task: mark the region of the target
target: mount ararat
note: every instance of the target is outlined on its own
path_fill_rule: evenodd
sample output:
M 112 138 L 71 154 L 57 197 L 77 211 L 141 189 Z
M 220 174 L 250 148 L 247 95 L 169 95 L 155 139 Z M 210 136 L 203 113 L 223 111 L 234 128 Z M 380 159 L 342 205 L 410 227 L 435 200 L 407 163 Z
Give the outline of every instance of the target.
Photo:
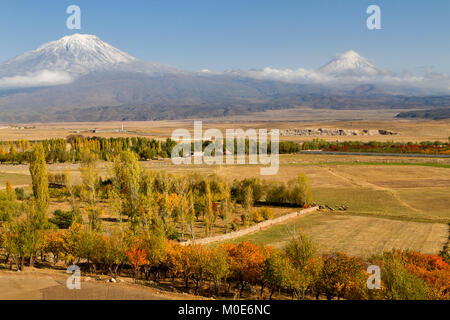
M 206 71 L 196 72 L 184 70 L 168 65 L 141 61 L 92 35 L 74 34 L 46 44 L 37 49 L 21 55 L 0 65 L 0 122 L 98 121 L 119 120 L 152 120 L 220 116 L 258 111 L 305 106 L 324 108 L 430 108 L 450 106 L 450 98 L 447 94 L 450 86 L 446 75 L 435 75 L 431 78 L 397 74 L 379 69 L 353 50 L 337 56 L 324 66 L 316 70 L 296 69 L 281 70 L 270 68 L 261 70 L 216 72 Z M 430 79 L 440 83 L 435 86 Z

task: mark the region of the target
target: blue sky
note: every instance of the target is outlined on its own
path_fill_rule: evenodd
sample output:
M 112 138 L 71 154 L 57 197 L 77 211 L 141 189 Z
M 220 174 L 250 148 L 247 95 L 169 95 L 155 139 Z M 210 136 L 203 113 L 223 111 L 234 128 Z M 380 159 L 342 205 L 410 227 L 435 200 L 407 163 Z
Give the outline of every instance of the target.
M 225 0 L 145 1 L 131 0 L 125 1 L 89 0 L 1 0 L 0 5 L 0 61 L 4 61 L 43 44 L 74 32 L 66 28 L 66 8 L 72 4 L 80 5 L 82 12 L 82 33 L 95 34 L 105 41 L 143 60 L 166 63 L 190 70 L 209 69 L 213 70 L 262 68 L 268 66 L 276 68 L 318 68 L 329 60 L 334 54 L 353 49 L 373 62 L 379 67 L 396 71 L 428 69 L 450 73 L 450 0 L 417 1 L 413 0 L 324 0 L 306 1 Z M 382 30 L 370 31 L 366 28 L 366 7 L 371 4 L 380 5 L 382 14 Z

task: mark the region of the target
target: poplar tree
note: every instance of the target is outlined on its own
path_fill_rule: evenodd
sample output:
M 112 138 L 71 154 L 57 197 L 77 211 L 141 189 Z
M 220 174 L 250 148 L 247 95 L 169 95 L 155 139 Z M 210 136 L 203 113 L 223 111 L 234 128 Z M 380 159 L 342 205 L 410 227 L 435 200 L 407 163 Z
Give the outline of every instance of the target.
M 9 181 L 7 181 L 6 184 L 6 193 L 8 197 L 12 197 L 14 194 L 14 193 L 11 182 Z
M 121 200 L 121 211 L 130 218 L 131 227 L 134 232 L 137 232 L 138 220 L 139 193 L 142 175 L 142 169 L 138 161 L 137 155 L 131 151 L 125 151 L 116 157 L 113 169 L 114 175 L 114 185 Z
M 190 192 L 189 195 L 189 210 L 187 218 L 187 222 L 189 223 L 191 235 L 191 239 L 194 240 L 195 240 L 194 224 L 195 216 L 196 218 L 195 205 L 194 196 L 193 192 Z
M 89 204 L 93 207 L 95 206 L 96 202 L 97 185 L 99 180 L 98 159 L 97 155 L 87 149 L 84 149 L 82 155 L 82 161 L 80 169 L 83 183 L 84 186 L 89 193 Z
M 42 143 L 36 143 L 34 147 L 31 155 L 30 168 L 30 172 L 32 180 L 33 192 L 36 203 L 36 207 L 41 214 L 45 217 L 48 209 L 50 196 L 49 197 L 48 182 L 48 176 L 46 162 L 45 152 Z
M 243 223 L 246 224 L 249 222 L 250 213 L 253 207 L 254 200 L 253 199 L 253 190 L 251 186 L 247 186 L 244 191 L 243 207 L 245 210 L 245 214 L 243 215 L 244 219 Z
M 214 213 L 212 201 L 212 196 L 211 192 L 210 181 L 206 179 L 205 184 L 205 196 L 204 194 L 205 200 L 206 212 L 205 223 L 206 233 L 210 238 L 212 234 L 212 229 L 214 221 Z
M 89 204 L 87 207 L 87 211 L 89 220 L 89 224 L 90 230 L 100 230 L 101 226 L 101 222 L 100 217 L 102 213 L 96 205 L 97 186 L 99 182 L 98 161 L 98 156 L 87 148 L 83 148 L 81 156 L 82 156 L 82 160 L 80 168 L 83 185 L 88 195 L 88 200 Z

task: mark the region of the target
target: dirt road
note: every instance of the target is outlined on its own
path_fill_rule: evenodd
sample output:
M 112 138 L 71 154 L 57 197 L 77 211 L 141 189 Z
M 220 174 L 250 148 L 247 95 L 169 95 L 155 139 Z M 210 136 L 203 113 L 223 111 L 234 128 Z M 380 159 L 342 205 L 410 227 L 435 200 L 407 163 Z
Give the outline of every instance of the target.
M 81 286 L 81 290 L 69 290 L 66 286 L 66 282 L 69 275 L 65 275 L 64 271 L 34 269 L 22 272 L 0 271 L 0 300 L 168 300 L 191 299 L 190 295 L 184 295 L 176 293 L 166 292 L 153 288 L 146 287 L 132 283 L 128 278 L 126 282 L 108 283 L 104 280 L 100 281 L 93 279 L 86 281 L 86 278 L 82 278 Z

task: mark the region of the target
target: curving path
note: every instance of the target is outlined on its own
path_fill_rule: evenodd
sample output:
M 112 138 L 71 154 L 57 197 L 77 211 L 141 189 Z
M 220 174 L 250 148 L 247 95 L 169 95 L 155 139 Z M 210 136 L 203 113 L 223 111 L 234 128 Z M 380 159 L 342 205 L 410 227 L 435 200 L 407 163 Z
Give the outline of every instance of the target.
M 193 241 L 189 240 L 182 243 L 184 245 L 197 244 L 201 244 L 203 245 L 221 241 L 226 241 L 241 237 L 246 235 L 260 231 L 265 228 L 275 225 L 300 216 L 317 211 L 318 206 L 300 210 L 276 218 L 262 222 L 250 227 L 240 230 L 221 235 L 214 236 L 214 237 L 198 239 Z

